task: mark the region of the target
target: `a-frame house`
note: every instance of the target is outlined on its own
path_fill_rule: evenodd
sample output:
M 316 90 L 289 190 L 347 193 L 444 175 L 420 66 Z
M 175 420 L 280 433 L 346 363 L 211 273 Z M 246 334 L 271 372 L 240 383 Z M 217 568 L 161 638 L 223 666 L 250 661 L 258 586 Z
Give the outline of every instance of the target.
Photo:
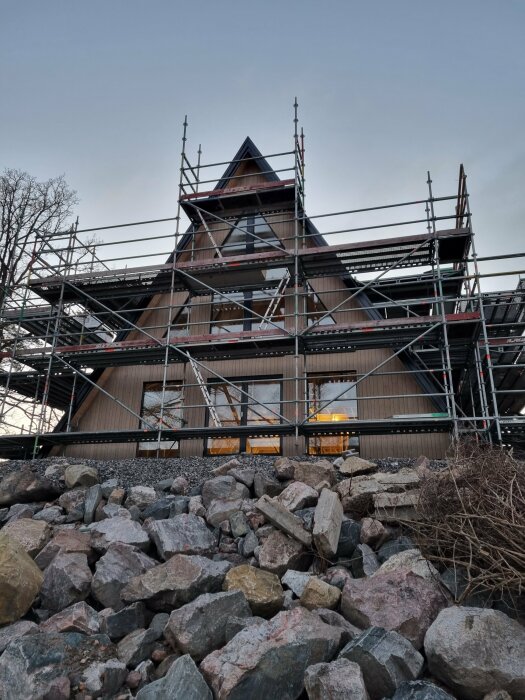
M 54 442 L 53 453 L 93 458 L 249 453 L 295 455 L 308 454 L 337 454 L 353 446 L 363 457 L 416 456 L 443 457 L 449 443 L 450 420 L 441 394 L 443 389 L 422 366 L 410 343 L 431 324 L 432 307 L 416 319 L 378 312 L 378 290 L 357 281 L 354 271 L 384 269 L 389 260 L 403 260 L 416 245 L 403 239 L 384 248 L 375 240 L 340 252 L 328 245 L 298 206 L 297 179 L 282 180 L 248 137 L 213 190 L 187 193 L 180 202 L 193 224 L 178 242 L 176 252 L 130 303 L 125 294 L 112 306 L 106 293 L 103 309 L 112 309 L 122 321 L 114 342 L 106 345 L 105 360 L 90 360 L 98 351 L 82 355 L 78 362 L 95 367 L 89 382 L 79 383 L 71 412 L 56 428 L 57 435 L 67 431 L 71 439 Z M 90 294 L 96 295 L 97 284 L 88 280 Z M 74 351 L 62 354 L 74 365 Z M 415 255 L 427 250 L 422 242 Z M 107 433 L 107 444 L 96 438 Z M 431 258 L 417 257 L 418 265 Z M 401 320 L 407 327 L 398 331 Z

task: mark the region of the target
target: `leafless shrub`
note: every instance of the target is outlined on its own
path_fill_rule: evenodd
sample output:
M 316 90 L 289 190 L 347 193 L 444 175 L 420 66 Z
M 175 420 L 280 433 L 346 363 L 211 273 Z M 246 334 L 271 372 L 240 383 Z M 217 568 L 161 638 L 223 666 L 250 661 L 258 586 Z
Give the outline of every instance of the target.
M 457 444 L 446 470 L 428 476 L 422 480 L 417 521 L 408 524 L 414 538 L 425 558 L 461 572 L 466 578 L 466 586 L 458 598 L 458 602 L 475 593 L 489 593 L 495 598 L 512 598 L 525 592 L 525 464 L 516 460 L 508 451 L 471 442 Z

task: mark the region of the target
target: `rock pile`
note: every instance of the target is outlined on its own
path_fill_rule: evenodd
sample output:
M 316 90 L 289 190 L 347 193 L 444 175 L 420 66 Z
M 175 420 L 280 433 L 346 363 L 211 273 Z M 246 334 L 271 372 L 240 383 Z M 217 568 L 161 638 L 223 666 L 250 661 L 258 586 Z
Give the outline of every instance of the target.
M 437 569 L 424 559 L 403 531 L 403 520 L 414 516 L 419 482 L 426 462 L 391 473 L 378 472 L 377 465 L 349 454 L 334 461 L 276 458 L 272 472 L 252 469 L 241 458 L 218 464 L 208 479 L 193 487 L 181 475 L 153 485 L 122 486 L 116 478 L 102 481 L 93 465 L 59 463 L 48 466 L 48 478 L 26 468 L 8 474 L 0 484 L 0 700 L 90 700 L 94 699 L 183 700 L 344 699 L 446 700 L 452 698 L 525 698 L 525 630 L 519 621 L 496 609 L 453 606 L 447 586 L 451 571 Z

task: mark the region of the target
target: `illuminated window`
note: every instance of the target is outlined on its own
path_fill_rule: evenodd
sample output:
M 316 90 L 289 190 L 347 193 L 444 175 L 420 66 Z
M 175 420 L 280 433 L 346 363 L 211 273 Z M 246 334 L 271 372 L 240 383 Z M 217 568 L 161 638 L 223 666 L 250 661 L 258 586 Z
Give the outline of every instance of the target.
M 164 408 L 162 412 L 162 424 L 165 429 L 177 429 L 183 426 L 182 412 L 183 394 L 181 384 L 166 383 L 163 402 L 162 382 L 147 382 L 144 386 L 141 414 L 142 420 L 140 424 L 141 429 L 159 428 L 161 421 L 161 407 L 164 402 Z M 179 457 L 179 441 L 161 441 L 158 457 Z M 157 441 L 143 441 L 138 443 L 137 457 L 157 457 Z
M 240 218 L 235 224 L 226 238 L 221 249 L 222 256 L 227 256 L 247 254 L 275 250 L 275 246 L 282 247 L 282 246 L 263 216 L 257 215 Z
M 357 395 L 355 381 L 355 373 L 346 372 L 337 375 L 325 374 L 309 375 L 307 380 L 308 398 L 308 422 L 315 423 L 329 423 L 346 422 L 357 419 Z M 358 437 L 342 433 L 336 434 L 314 436 L 308 439 L 308 454 L 339 454 L 349 448 L 358 446 Z
M 256 382 L 252 380 L 235 381 L 234 385 L 223 383 L 211 383 L 208 388 L 212 403 L 217 413 L 221 427 L 254 426 L 270 426 L 280 423 L 280 416 L 275 414 L 281 413 L 281 381 L 268 381 Z M 270 436 L 253 437 L 209 438 L 207 442 L 207 453 L 211 455 L 224 454 L 235 454 L 241 452 L 246 452 L 254 454 L 280 454 L 280 437 Z M 208 425 L 214 425 L 213 421 L 208 412 Z

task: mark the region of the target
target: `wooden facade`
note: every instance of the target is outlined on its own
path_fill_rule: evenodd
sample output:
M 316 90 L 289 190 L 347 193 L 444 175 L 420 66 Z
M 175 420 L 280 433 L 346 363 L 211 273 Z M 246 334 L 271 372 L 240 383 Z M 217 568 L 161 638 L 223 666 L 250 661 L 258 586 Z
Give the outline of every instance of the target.
M 276 357 L 251 357 L 243 359 L 208 361 L 201 374 L 206 382 L 213 379 L 215 373 L 230 380 L 265 377 L 282 382 L 282 414 L 293 421 L 297 409 L 301 420 L 307 415 L 307 399 L 298 405 L 294 404 L 296 371 L 303 377 L 301 395 L 306 397 L 306 377 L 320 373 L 335 376 L 345 373 L 365 374 L 392 355 L 394 351 L 386 346 L 353 351 Z M 437 410 L 415 376 L 407 372 L 402 360 L 396 357 L 389 362 L 385 371 L 362 381 L 357 385 L 357 414 L 360 419 L 382 419 L 404 414 L 429 414 Z M 211 295 L 176 291 L 173 295 L 166 293 L 153 295 L 136 324 L 158 338 L 163 338 L 181 310 L 188 305 L 191 322 L 189 335 L 209 335 L 213 309 Z M 359 452 L 365 458 L 414 457 L 424 454 L 431 458 L 443 458 L 449 444 L 449 435 L 445 433 L 360 435 Z M 92 388 L 72 416 L 71 426 L 74 431 L 93 432 L 104 430 L 135 430 L 140 427 L 138 419 L 107 396 Z M 144 388 L 147 383 L 163 381 L 164 367 L 160 365 L 138 364 L 105 368 L 97 381 L 98 385 L 127 405 L 137 414 L 141 412 Z M 327 310 L 343 305 L 330 314 L 336 324 L 368 321 L 369 317 L 356 299 L 343 304 L 351 295 L 339 277 L 326 276 L 307 280 L 312 292 Z M 166 381 L 189 385 L 184 392 L 184 422 L 190 426 L 204 427 L 211 418 L 189 363 L 168 364 Z M 131 443 L 81 444 L 54 448 L 54 453 L 78 457 L 108 459 L 128 458 L 137 455 L 137 444 Z M 275 211 L 260 211 L 284 248 L 294 249 L 293 204 Z M 211 258 L 210 237 L 201 225 L 186 242 L 184 250 L 178 254 L 181 261 Z M 303 436 L 284 435 L 280 439 L 280 452 L 284 455 L 302 455 L 308 450 Z M 243 186 L 267 181 L 255 163 L 242 163 L 235 172 L 235 176 L 244 175 Z M 204 438 L 180 440 L 180 457 L 203 455 L 205 449 Z M 291 284 L 284 295 L 285 328 L 293 329 L 295 296 Z M 216 243 L 220 248 L 229 234 L 224 223 L 217 221 L 207 224 Z M 245 210 L 229 211 L 227 196 L 221 217 L 229 219 L 247 214 Z M 304 327 L 307 317 L 304 309 L 299 309 L 298 322 Z M 127 339 L 140 338 L 140 330 L 128 332 Z M 238 186 L 236 178 L 225 185 L 225 189 Z M 300 302 L 304 307 L 307 298 L 303 295 Z

